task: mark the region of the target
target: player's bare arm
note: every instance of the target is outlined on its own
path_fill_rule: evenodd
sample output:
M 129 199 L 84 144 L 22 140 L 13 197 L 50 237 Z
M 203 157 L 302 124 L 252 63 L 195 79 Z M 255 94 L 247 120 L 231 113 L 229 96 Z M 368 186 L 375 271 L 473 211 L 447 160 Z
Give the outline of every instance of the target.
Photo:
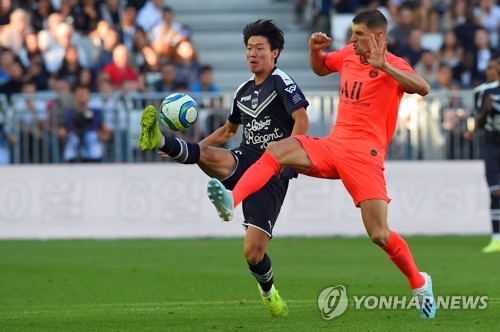
M 222 126 L 217 129 L 211 134 L 198 143 L 201 146 L 212 146 L 217 147 L 225 143 L 234 136 L 237 132 L 239 128 L 239 124 L 234 124 L 229 121 L 225 121 L 227 122 Z
M 329 46 L 331 42 L 331 38 L 322 32 L 316 32 L 311 35 L 309 42 L 310 52 L 309 54 L 310 66 L 314 73 L 320 76 L 324 76 L 330 74 L 332 71 L 328 69 L 325 65 L 325 53 L 322 51 Z
M 477 131 L 482 128 L 483 128 L 486 123 L 487 115 L 491 112 L 492 108 L 492 100 L 491 96 L 488 96 L 485 100 L 481 111 L 478 115 L 476 119 L 476 124 L 475 131 Z
M 370 51 L 366 56 L 367 60 L 373 67 L 382 71 L 394 78 L 403 86 L 408 93 L 416 93 L 422 96 L 427 95 L 430 91 L 430 86 L 420 75 L 412 73 L 405 72 L 393 66 L 386 61 L 387 42 L 382 34 L 376 36 L 372 32 L 369 36 L 368 40 Z
M 308 116 L 306 112 L 305 108 L 302 107 L 293 112 L 291 115 L 294 120 L 294 124 L 291 135 L 305 135 L 310 125 Z

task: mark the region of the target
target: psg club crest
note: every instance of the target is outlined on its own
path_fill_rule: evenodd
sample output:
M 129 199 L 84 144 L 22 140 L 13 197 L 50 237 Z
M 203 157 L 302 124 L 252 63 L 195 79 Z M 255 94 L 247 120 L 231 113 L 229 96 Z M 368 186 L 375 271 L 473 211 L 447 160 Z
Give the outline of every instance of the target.
M 369 73 L 369 76 L 372 78 L 374 78 L 378 76 L 379 72 L 379 70 L 375 69 L 371 69 Z

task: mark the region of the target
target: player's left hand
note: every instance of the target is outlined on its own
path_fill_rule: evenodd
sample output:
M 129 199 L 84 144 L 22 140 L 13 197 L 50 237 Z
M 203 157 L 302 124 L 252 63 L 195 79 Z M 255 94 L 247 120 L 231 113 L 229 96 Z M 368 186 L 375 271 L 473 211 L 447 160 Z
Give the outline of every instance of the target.
M 387 46 L 388 42 L 385 40 L 383 35 L 376 36 L 372 32 L 369 36 L 368 40 L 370 51 L 366 56 L 368 62 L 372 67 L 377 69 L 381 69 L 385 66 L 386 62 L 386 56 Z

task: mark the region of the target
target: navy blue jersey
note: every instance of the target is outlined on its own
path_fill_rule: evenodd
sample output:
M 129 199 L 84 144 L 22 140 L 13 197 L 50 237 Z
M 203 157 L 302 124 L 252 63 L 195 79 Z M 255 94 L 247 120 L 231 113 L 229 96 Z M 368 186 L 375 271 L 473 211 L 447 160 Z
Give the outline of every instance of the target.
M 487 114 L 486 121 L 484 126 L 485 134 L 485 139 L 496 143 L 500 143 L 500 86 L 485 91 L 483 99 L 490 97 L 492 100 L 492 107 L 491 111 Z
M 244 83 L 237 89 L 230 114 L 228 120 L 232 123 L 242 125 L 244 130 L 241 145 L 251 151 L 256 152 L 260 155 L 264 152 L 269 142 L 279 140 L 284 138 L 290 136 L 294 125 L 294 121 L 290 114 L 302 107 L 306 108 L 309 104 L 299 87 L 288 74 L 275 67 L 271 74 L 260 84 L 256 85 L 253 77 Z

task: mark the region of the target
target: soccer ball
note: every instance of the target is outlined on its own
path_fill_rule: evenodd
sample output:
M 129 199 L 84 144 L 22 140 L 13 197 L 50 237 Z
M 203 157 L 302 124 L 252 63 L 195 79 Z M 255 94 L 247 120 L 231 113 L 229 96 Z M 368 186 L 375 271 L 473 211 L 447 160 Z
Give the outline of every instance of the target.
M 168 96 L 162 101 L 160 109 L 160 119 L 163 124 L 173 131 L 183 131 L 189 128 L 196 122 L 198 115 L 198 106 L 192 97 L 183 93 L 175 93 Z

